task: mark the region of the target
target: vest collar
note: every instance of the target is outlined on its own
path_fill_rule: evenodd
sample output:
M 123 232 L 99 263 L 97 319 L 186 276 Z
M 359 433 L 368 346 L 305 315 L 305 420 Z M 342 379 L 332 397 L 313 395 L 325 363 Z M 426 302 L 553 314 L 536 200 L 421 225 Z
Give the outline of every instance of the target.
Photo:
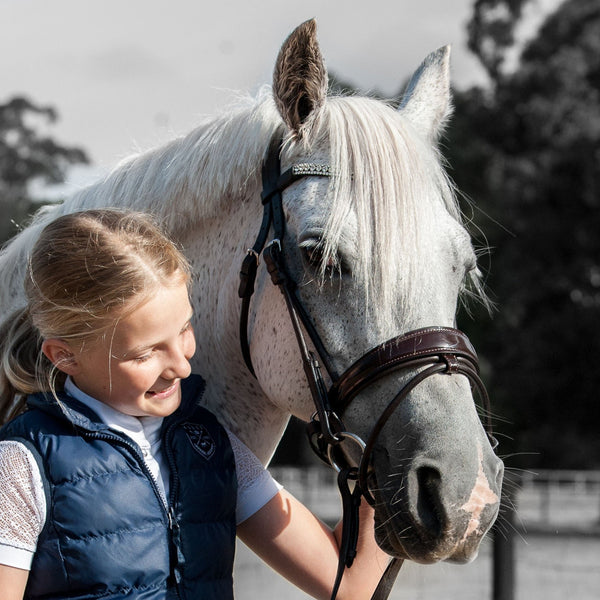
M 66 419 L 78 427 L 91 431 L 96 431 L 107 430 L 108 426 L 102 422 L 98 415 L 90 408 L 81 402 L 63 392 L 58 392 L 56 398 L 50 393 L 37 393 L 29 396 L 27 400 L 27 405 L 31 408 L 35 408 L 55 417 Z
M 96 412 L 82 402 L 61 391 L 57 393 L 57 398 L 48 392 L 44 393 L 38 393 L 28 396 L 27 403 L 29 407 L 38 409 L 48 414 L 61 418 L 65 418 L 76 426 L 89 431 L 106 431 L 110 427 L 102 421 Z M 171 415 L 165 419 L 165 422 L 182 417 L 191 412 L 198 403 L 203 394 L 205 387 L 205 381 L 198 375 L 192 375 L 181 382 L 182 400 L 180 407 Z

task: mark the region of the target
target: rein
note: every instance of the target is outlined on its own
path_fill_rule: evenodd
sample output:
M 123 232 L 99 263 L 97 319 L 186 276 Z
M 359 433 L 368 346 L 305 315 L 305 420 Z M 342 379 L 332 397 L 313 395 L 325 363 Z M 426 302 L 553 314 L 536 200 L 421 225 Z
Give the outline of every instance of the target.
M 282 203 L 282 192 L 295 181 L 307 176 L 330 177 L 331 171 L 328 165 L 299 163 L 280 173 L 280 141 L 276 136 L 271 142 L 262 170 L 263 189 L 262 193 L 263 215 L 261 226 L 254 245 L 248 250 L 241 267 L 239 293 L 242 303 L 240 318 L 240 338 L 242 353 L 248 369 L 254 375 L 248 340 L 248 315 L 261 252 L 273 283 L 283 294 L 301 355 L 305 374 L 315 406 L 315 412 L 307 430 L 311 447 L 322 460 L 338 471 L 338 481 L 343 507 L 343 524 L 339 563 L 331 600 L 335 600 L 345 567 L 351 567 L 355 557 L 358 537 L 358 511 L 362 496 L 374 507 L 375 500 L 369 489 L 369 479 L 373 477 L 371 466 L 371 455 L 379 434 L 394 411 L 415 387 L 428 377 L 440 373 L 451 375 L 463 374 L 480 394 L 487 416 L 485 427 L 493 444 L 488 395 L 479 375 L 477 355 L 466 335 L 457 329 L 446 327 L 431 327 L 415 330 L 388 340 L 366 353 L 340 375 L 334 369 L 325 347 L 298 296 L 296 284 L 287 271 L 284 254 L 285 219 Z M 358 436 L 345 430 L 341 417 L 352 400 L 367 387 L 393 370 L 422 369 L 401 388 L 379 417 L 366 443 Z M 384 600 L 388 597 L 403 560 L 392 558 L 371 600 Z M 358 467 L 348 466 L 340 450 L 341 444 L 347 440 L 357 443 L 363 453 Z M 319 359 L 325 368 L 332 383 L 329 391 L 323 379 Z M 309 349 L 304 333 L 305 331 L 317 355 Z M 272 242 L 266 243 L 271 227 L 273 231 Z M 352 490 L 349 481 L 355 482 Z

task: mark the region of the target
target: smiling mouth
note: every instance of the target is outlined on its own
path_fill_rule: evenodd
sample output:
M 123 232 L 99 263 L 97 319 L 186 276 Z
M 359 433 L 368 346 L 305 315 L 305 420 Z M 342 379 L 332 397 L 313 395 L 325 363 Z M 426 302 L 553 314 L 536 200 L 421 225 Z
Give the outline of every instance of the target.
M 166 398 L 170 396 L 178 389 L 180 380 L 176 380 L 175 382 L 168 387 L 164 389 L 156 391 L 150 389 L 146 394 L 151 397 L 157 399 L 161 399 Z

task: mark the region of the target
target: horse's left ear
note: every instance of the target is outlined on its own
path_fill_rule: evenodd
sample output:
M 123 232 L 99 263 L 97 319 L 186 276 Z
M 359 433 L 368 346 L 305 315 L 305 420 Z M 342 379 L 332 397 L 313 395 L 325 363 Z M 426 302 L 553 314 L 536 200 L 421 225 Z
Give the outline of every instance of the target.
M 291 130 L 300 138 L 311 115 L 315 113 L 324 104 L 327 94 L 328 76 L 316 37 L 316 23 L 314 19 L 303 23 L 294 30 L 283 44 L 277 59 L 273 79 L 273 91 L 276 104 L 284 121 Z
M 436 140 L 443 130 L 444 126 L 452 111 L 450 91 L 450 76 L 449 72 L 450 52 L 450 46 L 445 46 L 430 54 L 415 72 L 409 82 L 402 98 L 399 109 L 413 124 L 424 135 L 429 139 Z

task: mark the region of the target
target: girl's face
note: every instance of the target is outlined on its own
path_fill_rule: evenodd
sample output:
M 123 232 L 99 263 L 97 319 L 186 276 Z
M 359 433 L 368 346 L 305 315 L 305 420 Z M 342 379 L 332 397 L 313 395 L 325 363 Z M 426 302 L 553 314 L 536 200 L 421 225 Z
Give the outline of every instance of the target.
M 69 372 L 78 388 L 87 394 L 126 414 L 134 416 L 166 416 L 172 414 L 178 407 L 181 401 L 180 381 L 190 375 L 191 369 L 189 361 L 195 352 L 196 344 L 191 324 L 192 310 L 189 300 L 187 286 L 183 283 L 170 287 L 162 287 L 146 302 L 118 321 L 114 329 L 109 330 L 106 335 L 94 342 L 86 342 L 81 348 L 74 352 Z

